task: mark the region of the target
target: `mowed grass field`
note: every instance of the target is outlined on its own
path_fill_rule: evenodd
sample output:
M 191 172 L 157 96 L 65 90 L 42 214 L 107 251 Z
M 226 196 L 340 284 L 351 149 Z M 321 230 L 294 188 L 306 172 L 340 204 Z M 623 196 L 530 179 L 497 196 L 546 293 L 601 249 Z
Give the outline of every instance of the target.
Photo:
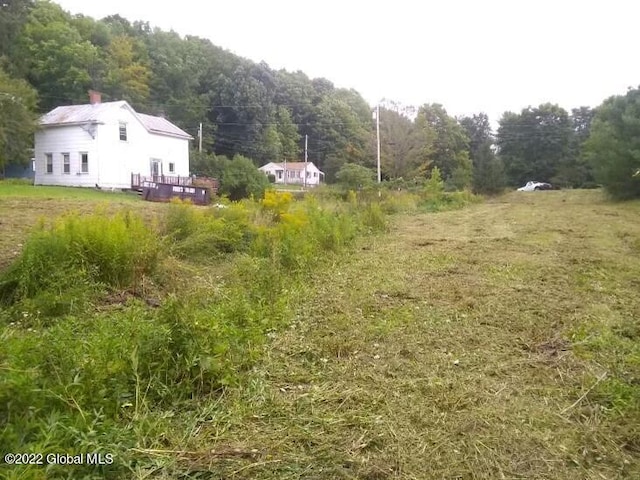
M 243 460 L 214 461 L 222 475 L 243 478 L 480 479 L 589 479 L 640 478 L 640 437 L 638 385 L 640 369 L 640 243 L 639 204 L 610 204 L 594 191 L 511 193 L 498 199 L 457 211 L 396 217 L 390 233 L 360 245 L 357 251 L 316 272 L 312 297 L 300 300 L 299 316 L 288 331 L 276 333 L 264 363 L 250 389 L 236 394 L 225 414 L 202 423 L 193 451 L 229 444 L 259 452 L 253 462 Z
M 393 215 L 389 233 L 361 239 L 354 249 L 327 262 L 321 257 L 287 329 L 273 331 L 262 362 L 248 374 L 242 386 L 228 389 L 222 396 L 171 412 L 176 424 L 152 449 L 139 449 L 138 455 L 154 459 L 158 466 L 137 471 L 133 478 L 207 478 L 278 479 L 640 479 L 640 203 L 611 204 L 597 191 L 553 191 L 509 194 L 458 211 Z M 129 197 L 66 199 L 64 195 L 46 198 L 0 194 L 0 259 L 10 258 L 40 214 L 48 216 L 106 201 L 122 202 L 151 215 L 165 207 Z

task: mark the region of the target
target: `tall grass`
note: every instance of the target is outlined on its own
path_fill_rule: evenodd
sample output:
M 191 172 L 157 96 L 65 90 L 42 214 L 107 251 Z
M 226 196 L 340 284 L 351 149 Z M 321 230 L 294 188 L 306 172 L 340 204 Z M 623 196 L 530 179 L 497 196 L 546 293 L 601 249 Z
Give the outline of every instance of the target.
M 174 201 L 155 225 L 149 225 L 129 211 L 107 216 L 103 210 L 87 216 L 68 214 L 48 226 L 43 223 L 31 234 L 20 257 L 0 278 L 0 299 L 7 308 L 0 316 L 4 327 L 0 357 L 0 424 L 4 425 L 0 443 L 2 451 L 30 450 L 77 453 L 107 446 L 127 459 L 127 450 L 167 426 L 167 419 L 153 419 L 156 411 L 163 411 L 223 392 L 227 387 L 241 385 L 244 374 L 262 357 L 268 332 L 286 325 L 291 319 L 292 307 L 305 287 L 305 275 L 318 265 L 348 247 L 358 236 L 388 229 L 387 212 L 402 211 L 417 207 L 417 197 L 405 198 L 391 193 L 381 197 L 352 193 L 346 200 L 310 195 L 297 202 L 289 193 L 267 192 L 263 200 L 232 203 L 223 208 L 201 207 Z M 125 462 L 103 467 L 102 475 L 126 479 L 132 467 Z M 146 304 L 145 278 L 155 282 L 156 309 Z M 74 467 L 72 477 L 96 472 L 84 467 Z M 206 279 L 223 266 L 225 275 L 216 281 Z M 116 292 L 131 292 L 115 303 L 109 298 Z M 176 265 L 195 278 L 174 275 Z M 183 288 L 191 280 L 193 288 Z
M 162 249 L 152 229 L 148 227 L 140 217 L 127 211 L 109 217 L 103 210 L 97 210 L 94 214 L 82 217 L 75 213 L 67 214 L 49 226 L 42 220 L 28 239 L 20 256 L 9 269 L 0 276 L 0 303 L 10 305 L 22 302 L 23 306 L 31 306 L 45 316 L 69 313 L 88 300 L 92 293 L 106 288 L 123 289 L 136 289 L 140 287 L 144 278 L 153 274 L 157 266 Z
M 201 261 L 216 258 L 227 253 L 247 251 L 253 236 L 253 227 L 250 222 L 249 211 L 241 204 L 235 204 L 231 207 L 216 209 L 201 209 L 186 202 L 174 201 L 169 207 L 162 223 L 162 233 L 168 237 L 171 252 L 181 258 L 194 261 Z

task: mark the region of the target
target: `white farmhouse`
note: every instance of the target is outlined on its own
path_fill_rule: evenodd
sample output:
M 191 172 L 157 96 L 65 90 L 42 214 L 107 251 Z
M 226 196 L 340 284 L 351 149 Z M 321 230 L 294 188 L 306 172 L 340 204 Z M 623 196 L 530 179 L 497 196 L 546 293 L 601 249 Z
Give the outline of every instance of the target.
M 147 176 L 165 175 L 175 177 L 189 176 L 189 141 L 191 136 L 164 118 L 137 113 L 126 101 L 102 102 L 99 92 L 90 91 L 90 104 L 58 107 L 41 117 L 38 130 L 35 135 L 35 184 L 111 188 L 131 188 L 132 174 Z
M 321 179 L 324 178 L 324 173 L 319 170 L 312 162 L 291 162 L 277 163 L 271 162 L 258 169 L 267 175 L 274 175 L 276 184 L 297 184 L 310 187 L 317 186 L 321 183 Z

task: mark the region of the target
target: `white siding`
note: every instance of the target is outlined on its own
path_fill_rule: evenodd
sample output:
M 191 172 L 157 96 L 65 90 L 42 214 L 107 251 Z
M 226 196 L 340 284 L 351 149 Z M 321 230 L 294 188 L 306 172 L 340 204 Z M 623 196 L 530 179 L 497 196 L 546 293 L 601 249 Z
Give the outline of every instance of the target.
M 320 170 L 312 164 L 307 165 L 307 172 L 306 185 L 312 186 L 316 186 L 320 184 Z M 317 175 L 314 177 L 314 173 Z M 304 176 L 304 171 L 302 173 Z
M 271 162 L 259 168 L 266 176 L 270 174 L 276 176 L 276 184 L 284 184 L 286 179 L 286 184 L 296 184 L 305 185 L 304 170 L 287 170 L 285 176 L 284 166 L 278 165 L 272 162 Z M 309 162 L 307 166 L 307 171 L 306 186 L 316 186 L 320 184 L 321 176 L 321 172 L 313 163 Z M 278 178 L 278 170 L 282 171 L 282 178 Z
M 147 171 L 150 167 L 150 159 L 154 158 L 162 161 L 162 172 L 164 175 L 181 176 L 188 176 L 190 172 L 189 169 L 189 140 L 154 134 L 150 134 L 148 143 L 147 166 Z M 174 173 L 169 173 L 169 163 L 174 163 L 175 167 Z
M 123 107 L 110 110 L 100 117 L 100 124 L 94 126 L 93 132 L 94 138 L 87 131 L 89 126 L 76 126 L 50 127 L 37 132 L 35 138 L 35 152 L 36 164 L 35 185 L 60 185 L 93 187 L 97 184 L 105 188 L 129 188 L 131 184 L 131 173 L 151 175 L 151 158 L 161 160 L 163 174 L 185 176 L 189 175 L 189 140 L 149 133 L 128 108 Z M 81 173 L 81 152 L 87 152 L 89 156 L 89 173 Z M 71 164 L 70 174 L 63 174 L 63 153 L 69 153 Z M 53 174 L 46 174 L 46 153 L 53 153 Z M 121 123 L 127 124 L 127 141 L 120 140 L 119 129 Z M 174 163 L 175 169 L 174 173 L 169 173 L 169 163 Z
M 119 109 L 114 109 L 102 118 L 104 124 L 100 125 L 98 137 L 98 142 L 101 159 L 100 185 L 109 188 L 131 188 L 131 173 L 148 174 L 148 161 L 145 162 L 146 156 L 146 146 L 149 142 L 149 134 L 128 108 L 124 107 Z M 125 123 L 127 127 L 127 141 L 120 140 L 119 129 L 120 123 Z M 141 170 L 144 164 L 146 170 Z
M 83 127 L 77 126 L 67 126 L 49 128 L 35 133 L 35 185 L 44 185 L 93 186 L 99 181 L 99 161 L 96 141 L 87 130 L 88 126 Z M 89 154 L 89 173 L 81 173 L 81 151 Z M 70 174 L 63 174 L 63 153 L 70 153 Z M 46 153 L 51 153 L 53 157 L 53 173 L 46 173 Z
M 189 140 L 149 133 L 127 107 L 111 111 L 108 117 L 103 117 L 104 124 L 99 127 L 99 148 L 102 161 L 101 178 L 101 186 L 120 188 L 130 188 L 131 174 L 151 175 L 151 159 L 161 160 L 162 166 L 162 172 L 166 175 L 189 176 Z M 120 140 L 120 123 L 125 123 L 127 127 L 127 141 Z M 174 163 L 175 173 L 169 174 L 169 162 Z

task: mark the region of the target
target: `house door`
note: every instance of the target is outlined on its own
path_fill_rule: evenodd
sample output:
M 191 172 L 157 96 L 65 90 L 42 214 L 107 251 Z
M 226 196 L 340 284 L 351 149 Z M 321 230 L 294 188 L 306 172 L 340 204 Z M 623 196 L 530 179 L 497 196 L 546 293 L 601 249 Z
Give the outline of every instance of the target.
M 151 159 L 150 170 L 153 181 L 158 181 L 158 177 L 162 175 L 162 164 L 161 160 L 157 159 Z

